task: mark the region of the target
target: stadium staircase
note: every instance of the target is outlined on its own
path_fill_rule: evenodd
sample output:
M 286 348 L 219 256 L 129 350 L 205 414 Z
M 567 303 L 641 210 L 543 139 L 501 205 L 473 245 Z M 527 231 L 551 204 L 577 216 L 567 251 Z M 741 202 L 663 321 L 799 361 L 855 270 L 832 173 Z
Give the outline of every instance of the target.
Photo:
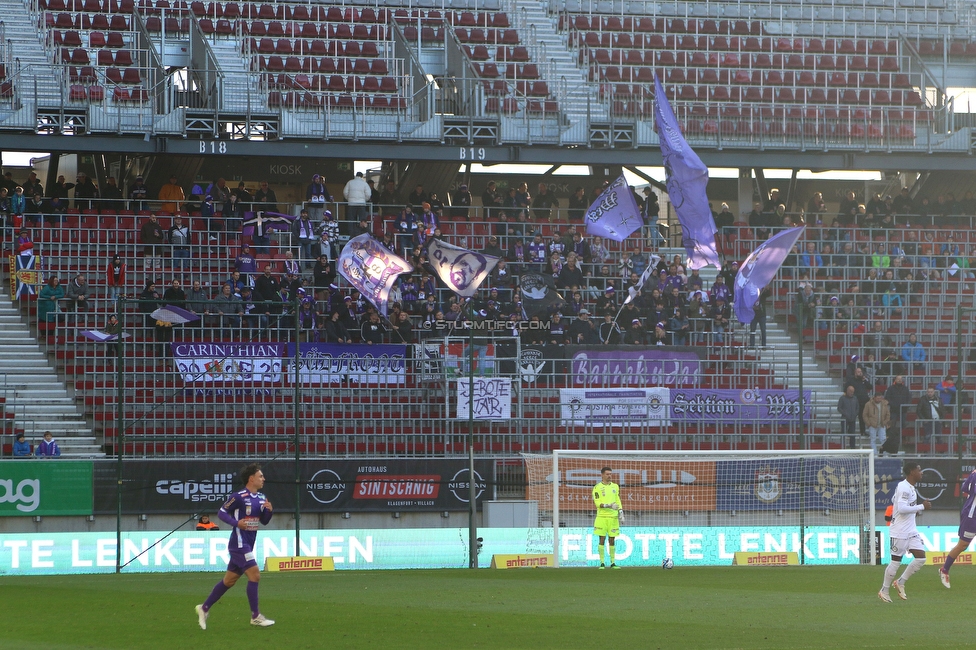
M 35 96 L 33 89 L 36 84 L 37 96 L 44 103 L 55 105 L 63 100 L 64 85 L 57 75 L 51 75 L 50 57 L 43 47 L 41 41 L 44 37 L 44 32 L 38 29 L 23 3 L 16 0 L 3 0 L 0 4 L 2 12 L 3 34 L 16 61 L 12 71 L 8 71 L 8 79 L 18 88 L 30 83 L 30 93 L 22 93 L 23 105 L 15 114 L 0 113 L 0 125 L 6 116 L 18 121 L 21 113 L 29 117 L 28 122 L 33 121 L 35 106 L 31 99 Z
M 96 442 L 90 426 L 76 406 L 74 398 L 70 395 L 22 318 L 18 309 L 7 296 L 0 300 L 0 389 L 4 398 L 3 405 L 4 422 L 7 430 L 24 433 L 28 442 L 35 445 L 41 440 L 45 431 L 51 431 L 61 448 L 63 457 L 87 458 L 105 456 Z

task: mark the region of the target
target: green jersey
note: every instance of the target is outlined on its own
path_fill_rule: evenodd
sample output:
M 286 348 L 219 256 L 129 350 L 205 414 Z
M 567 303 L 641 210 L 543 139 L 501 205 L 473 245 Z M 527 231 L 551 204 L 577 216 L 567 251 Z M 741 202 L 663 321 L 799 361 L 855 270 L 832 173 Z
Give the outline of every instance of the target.
M 597 512 L 597 516 L 612 517 L 617 518 L 622 507 L 619 492 L 619 486 L 615 483 L 604 484 L 602 481 L 593 487 L 593 499 Z M 612 509 L 612 504 L 617 504 L 617 509 Z

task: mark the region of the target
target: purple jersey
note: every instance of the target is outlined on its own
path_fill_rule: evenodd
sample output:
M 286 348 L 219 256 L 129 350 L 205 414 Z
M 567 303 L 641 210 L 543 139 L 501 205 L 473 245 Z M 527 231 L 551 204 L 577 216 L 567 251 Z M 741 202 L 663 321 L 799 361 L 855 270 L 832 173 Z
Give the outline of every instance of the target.
M 961 491 L 967 495 L 966 499 L 961 511 L 961 519 L 976 520 L 976 469 L 965 479 L 961 486 Z
M 264 509 L 264 505 L 267 499 L 263 493 L 250 493 L 247 488 L 235 493 L 223 504 L 218 513 L 219 518 L 232 527 L 228 550 L 232 553 L 251 553 L 254 549 L 257 531 L 243 530 L 237 527 L 237 522 L 246 517 L 260 517 L 261 523 L 267 525 L 271 520 L 272 512 Z

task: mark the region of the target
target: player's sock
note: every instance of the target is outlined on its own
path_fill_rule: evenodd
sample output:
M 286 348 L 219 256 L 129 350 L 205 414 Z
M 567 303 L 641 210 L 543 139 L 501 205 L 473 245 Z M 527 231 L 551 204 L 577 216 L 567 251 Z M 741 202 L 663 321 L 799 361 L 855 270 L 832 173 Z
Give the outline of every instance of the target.
M 206 613 L 229 589 L 221 579 L 214 587 L 211 593 L 203 604 L 203 609 Z
M 905 583 L 910 577 L 925 565 L 925 558 L 914 558 L 899 578 L 900 583 Z
M 615 545 L 611 545 L 609 548 L 609 555 L 611 564 L 615 564 Z
M 883 590 L 887 592 L 894 580 L 901 563 L 902 562 L 892 560 L 886 568 L 884 575 Z
M 246 589 L 248 601 L 252 612 L 252 618 L 259 616 L 258 595 L 258 582 L 253 582 L 249 581 Z
M 598 548 L 598 552 L 601 565 L 605 563 L 605 549 L 603 544 L 600 544 Z
M 942 568 L 943 572 L 948 574 L 951 567 L 955 560 L 956 559 L 948 555 Z

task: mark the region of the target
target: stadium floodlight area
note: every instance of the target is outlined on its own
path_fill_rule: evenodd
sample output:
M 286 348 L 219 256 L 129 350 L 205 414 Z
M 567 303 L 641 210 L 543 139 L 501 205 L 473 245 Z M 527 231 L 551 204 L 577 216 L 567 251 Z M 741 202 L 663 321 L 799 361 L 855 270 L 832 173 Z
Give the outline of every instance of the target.
M 873 454 L 867 450 L 767 451 L 638 451 L 556 450 L 549 454 L 525 454 L 527 499 L 537 501 L 541 527 L 552 524 L 552 548 L 558 566 L 597 566 L 597 538 L 593 533 L 595 510 L 592 495 L 594 486 L 601 481 L 601 468 L 611 467 L 613 482 L 619 485 L 624 518 L 616 545 L 617 563 L 623 566 L 659 565 L 667 557 L 677 565 L 731 565 L 739 553 L 795 553 L 798 564 L 871 564 L 875 556 L 874 501 L 875 475 Z

